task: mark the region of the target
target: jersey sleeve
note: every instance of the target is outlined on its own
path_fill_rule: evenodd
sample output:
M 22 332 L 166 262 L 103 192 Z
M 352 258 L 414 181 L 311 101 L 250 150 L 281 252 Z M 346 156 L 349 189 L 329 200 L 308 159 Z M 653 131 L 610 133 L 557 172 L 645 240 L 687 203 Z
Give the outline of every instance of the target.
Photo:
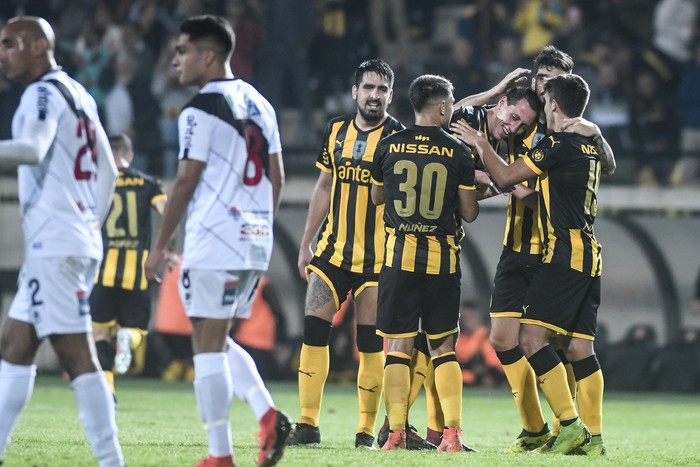
M 207 162 L 210 151 L 211 141 L 213 130 L 212 126 L 216 124 L 210 115 L 195 107 L 185 107 L 179 116 L 178 121 L 179 144 L 180 150 L 178 156 L 179 160 L 197 160 L 203 162 Z
M 39 81 L 28 86 L 23 93 L 18 107 L 15 113 L 21 116 L 21 126 L 18 130 L 18 133 L 13 135 L 13 138 L 19 139 L 28 138 L 33 139 L 36 135 L 30 134 L 34 125 L 28 125 L 29 122 L 36 121 L 44 123 L 47 130 L 52 132 L 50 140 L 55 138 L 58 126 L 58 122 L 67 108 L 67 103 L 56 87 L 49 83 Z
M 461 168 L 459 184 L 459 189 L 472 190 L 476 190 L 475 173 L 475 159 L 470 149 L 465 146 L 462 151 L 459 151 L 457 157 L 459 157 L 461 162 Z
M 383 169 L 384 161 L 386 158 L 387 146 L 382 140 L 377 147 L 373 160 L 371 171 L 371 182 L 382 187 L 384 183 L 383 178 Z
M 537 175 L 556 167 L 560 162 L 560 157 L 562 146 L 561 142 L 555 139 L 554 135 L 542 139 L 533 149 L 522 157 L 527 166 L 531 168 Z
M 155 206 L 158 201 L 167 199 L 167 195 L 163 192 L 161 181 L 154 179 L 150 181 L 150 192 L 149 197 L 151 206 Z
M 275 110 L 270 103 L 263 99 L 259 99 L 262 101 L 260 113 L 262 118 L 260 120 L 263 135 L 267 141 L 268 145 L 268 154 L 282 153 L 282 147 L 278 123 Z
M 320 169 L 326 172 L 332 172 L 332 159 L 331 151 L 329 148 L 329 144 L 330 136 L 332 129 L 332 124 L 333 123 L 329 122 L 326 127 L 323 138 L 322 143 L 322 147 L 317 158 L 316 166 Z

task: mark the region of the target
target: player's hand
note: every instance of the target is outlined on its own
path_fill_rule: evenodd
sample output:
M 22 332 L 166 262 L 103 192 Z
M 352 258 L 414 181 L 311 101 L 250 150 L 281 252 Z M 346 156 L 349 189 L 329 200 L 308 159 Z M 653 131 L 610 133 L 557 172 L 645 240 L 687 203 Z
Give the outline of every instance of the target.
M 309 247 L 302 246 L 299 251 L 298 262 L 298 271 L 300 275 L 303 280 L 307 281 L 306 268 L 310 263 L 313 256 L 311 251 Z
M 450 131 L 452 131 L 456 137 L 464 142 L 471 147 L 475 147 L 479 141 L 484 139 L 484 134 L 476 130 L 469 125 L 465 121 L 459 120 L 461 121 L 453 122 L 450 126 Z
M 160 284 L 162 280 L 157 273 L 159 268 L 165 257 L 165 253 L 163 249 L 154 249 L 150 251 L 146 261 L 144 265 L 144 268 L 147 280 Z
M 487 172 L 479 170 L 475 170 L 475 182 L 483 188 L 485 193 L 487 189 L 490 190 L 492 194 L 501 194 L 502 190 L 494 184 Z
M 166 267 L 168 271 L 172 271 L 176 267 L 179 262 L 180 257 L 177 253 L 171 252 L 165 252 L 164 256 L 164 260 L 165 266 Z
M 567 118 L 562 121 L 561 130 L 563 132 L 575 133 L 585 137 L 593 137 L 601 135 L 599 127 L 595 124 L 581 117 L 576 117 L 574 118 Z
M 531 70 L 523 68 L 516 68 L 516 69 L 507 74 L 497 85 L 496 88 L 498 90 L 498 94 L 504 94 L 510 89 L 516 86 L 521 85 L 525 85 L 528 79 L 526 75 L 530 73 Z

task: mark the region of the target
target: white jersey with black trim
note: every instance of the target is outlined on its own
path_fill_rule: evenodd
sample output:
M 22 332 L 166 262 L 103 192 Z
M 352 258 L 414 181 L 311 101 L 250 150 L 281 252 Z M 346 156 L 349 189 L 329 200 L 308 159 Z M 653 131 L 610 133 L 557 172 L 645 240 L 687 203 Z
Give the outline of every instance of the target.
M 41 163 L 34 165 L 18 165 L 18 184 L 20 211 L 24 236 L 25 258 L 78 256 L 98 259 L 102 259 L 102 241 L 98 216 L 97 173 L 95 138 L 95 128 L 100 125 L 96 103 L 84 87 L 59 69 L 47 73 L 26 87 L 12 121 L 12 139 L 31 139 L 37 136 L 31 134 L 32 122 L 39 121 L 46 123 L 45 128 L 53 133 L 51 146 Z M 72 97 L 77 108 L 83 110 L 85 118 L 79 118 L 56 85 L 46 80 L 56 80 L 63 84 Z
M 269 154 L 281 153 L 281 144 L 275 112 L 269 102 L 251 85 L 239 79 L 209 81 L 184 108 L 179 117 L 180 160 L 186 159 L 202 161 L 206 166 L 188 208 L 182 269 L 266 270 L 271 256 L 273 241 L 273 198 L 272 185 L 267 173 L 269 165 Z

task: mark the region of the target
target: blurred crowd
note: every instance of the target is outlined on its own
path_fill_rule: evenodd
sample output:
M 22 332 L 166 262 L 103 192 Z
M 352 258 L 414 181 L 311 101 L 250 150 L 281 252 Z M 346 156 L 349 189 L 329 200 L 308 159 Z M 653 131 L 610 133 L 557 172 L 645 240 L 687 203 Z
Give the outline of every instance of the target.
M 585 78 L 593 90 L 586 116 L 599 125 L 618 158 L 617 182 L 675 186 L 697 183 L 700 157 L 700 36 L 697 31 L 699 0 L 180 0 L 4 0 L 0 5 L 0 22 L 22 13 L 46 17 L 57 31 L 57 61 L 73 76 L 84 84 L 96 99 L 109 133 L 127 132 L 133 137 L 138 167 L 162 177 L 173 177 L 177 164 L 177 112 L 196 90 L 181 88 L 170 63 L 178 24 L 185 17 L 209 12 L 226 16 L 233 24 L 238 38 L 233 59 L 233 73 L 257 86 L 277 109 L 286 154 L 315 154 L 326 118 L 354 109 L 349 93 L 354 68 L 365 59 L 377 57 L 387 60 L 398 73 L 391 113 L 408 124 L 413 118 L 405 93 L 411 79 L 423 73 L 443 74 L 454 82 L 458 98 L 487 89 L 516 67 L 529 68 L 534 55 L 544 46 L 552 43 L 574 57 L 575 72 Z M 8 137 L 10 119 L 21 90 L 0 78 L 0 138 Z

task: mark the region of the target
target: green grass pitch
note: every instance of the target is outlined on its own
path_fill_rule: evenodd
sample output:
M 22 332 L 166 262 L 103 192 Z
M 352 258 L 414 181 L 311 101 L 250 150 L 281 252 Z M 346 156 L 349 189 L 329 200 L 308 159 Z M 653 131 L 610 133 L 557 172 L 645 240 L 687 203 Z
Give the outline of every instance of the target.
M 604 436 L 608 451 L 606 459 L 590 459 L 574 456 L 507 455 L 500 452 L 520 431 L 517 414 L 507 389 L 464 389 L 463 426 L 466 443 L 478 449 L 481 453 L 393 452 L 354 450 L 354 437 L 357 419 L 356 389 L 350 385 L 329 384 L 326 388 L 321 419 L 322 445 L 317 448 L 289 448 L 279 465 L 296 466 L 428 466 L 432 465 L 537 466 L 582 465 L 639 466 L 681 466 L 700 465 L 700 398 L 696 395 L 623 394 L 615 393 L 606 394 L 604 410 Z M 207 453 L 206 439 L 198 413 L 191 384 L 162 382 L 158 380 L 121 378 L 117 380 L 119 403 L 117 418 L 125 458 L 128 466 L 192 466 Z M 3 467 L 48 466 L 96 466 L 78 420 L 76 405 L 68 384 L 56 376 L 42 374 L 38 376 L 32 399 L 18 421 L 6 452 Z M 250 407 L 234 398 L 231 416 L 236 461 L 238 466 L 254 466 L 258 451 L 257 424 Z M 270 389 L 277 405 L 295 418 L 299 415 L 296 383 L 271 383 Z M 425 435 L 425 399 L 421 394 L 411 411 L 411 422 Z

